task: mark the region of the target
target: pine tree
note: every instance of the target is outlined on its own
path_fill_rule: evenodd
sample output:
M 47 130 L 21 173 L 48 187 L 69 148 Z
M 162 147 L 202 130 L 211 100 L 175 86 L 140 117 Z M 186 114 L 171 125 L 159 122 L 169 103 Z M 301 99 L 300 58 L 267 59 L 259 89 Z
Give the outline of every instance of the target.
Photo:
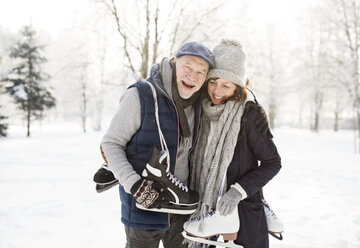
M 2 137 L 6 137 L 7 135 L 7 133 L 6 133 L 8 125 L 7 124 L 3 122 L 6 118 L 7 120 L 7 117 L 2 115 L 1 114 L 0 112 L 0 138 Z M 1 110 L 1 105 L 0 108 Z
M 43 117 L 43 110 L 55 107 L 55 99 L 49 90 L 49 87 L 44 86 L 44 82 L 50 78 L 47 74 L 42 71 L 41 66 L 43 63 L 47 61 L 43 53 L 43 46 L 36 44 L 36 33 L 31 26 L 25 26 L 21 32 L 22 38 L 11 48 L 10 57 L 18 61 L 17 65 L 10 71 L 6 78 L 1 81 L 6 82 L 5 91 L 13 97 L 20 110 L 23 110 L 27 123 L 27 137 L 30 137 L 30 124 L 33 119 L 39 119 Z
M 8 118 L 7 117 L 2 115 L 1 116 L 1 111 L 0 114 L 0 138 L 2 137 L 6 137 L 7 135 L 6 131 L 8 127 L 8 125 L 3 121 Z M 0 83 L 0 94 L 4 93 L 2 91 L 2 86 Z M 1 66 L 2 59 L 1 55 L 0 58 L 0 64 Z M 1 106 L 0 104 L 0 108 L 1 110 Z

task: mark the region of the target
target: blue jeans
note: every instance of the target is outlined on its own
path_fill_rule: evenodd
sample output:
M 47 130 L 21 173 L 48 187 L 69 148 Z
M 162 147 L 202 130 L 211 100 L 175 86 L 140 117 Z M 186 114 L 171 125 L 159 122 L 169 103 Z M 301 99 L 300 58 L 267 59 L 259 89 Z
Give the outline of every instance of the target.
M 197 244 L 197 245 L 193 247 L 195 248 L 216 248 L 216 246 L 204 244 Z M 210 238 L 209 239 L 213 241 L 217 241 L 217 240 L 219 236 L 213 236 Z
M 125 248 L 158 248 L 161 240 L 164 248 L 186 248 L 187 246 L 186 244 L 182 244 L 184 238 L 181 234 L 183 227 L 183 223 L 188 219 L 188 215 L 182 215 L 170 214 L 170 229 L 166 230 L 149 230 L 125 227 L 126 238 L 127 240 Z

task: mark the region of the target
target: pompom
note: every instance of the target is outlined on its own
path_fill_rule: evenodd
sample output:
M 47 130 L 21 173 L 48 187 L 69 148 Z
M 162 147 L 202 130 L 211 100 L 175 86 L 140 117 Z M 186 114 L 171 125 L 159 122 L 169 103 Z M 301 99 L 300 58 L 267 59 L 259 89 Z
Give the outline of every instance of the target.
M 238 41 L 233 39 L 223 39 L 221 42 L 221 44 L 228 45 L 238 46 L 238 47 L 242 48 L 242 44 Z

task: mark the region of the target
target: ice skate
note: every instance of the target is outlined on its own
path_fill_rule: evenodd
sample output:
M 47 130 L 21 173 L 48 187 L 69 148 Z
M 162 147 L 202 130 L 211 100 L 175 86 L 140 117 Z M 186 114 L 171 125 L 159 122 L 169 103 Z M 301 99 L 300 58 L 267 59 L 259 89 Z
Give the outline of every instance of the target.
M 268 229 L 269 234 L 277 239 L 282 240 L 283 238 L 282 234 L 284 230 L 284 226 L 282 222 L 276 215 L 265 200 L 266 199 L 262 199 L 262 201 L 264 205 L 264 212 L 265 212 Z
M 231 214 L 226 216 L 222 216 L 216 211 L 211 214 L 208 214 L 204 219 L 202 225 L 200 218 L 192 221 L 188 221 L 184 223 L 184 230 L 182 234 L 186 239 L 200 243 L 211 245 L 226 247 L 237 248 L 243 248 L 243 246 L 235 244 L 233 240 L 236 240 L 237 236 L 240 226 L 239 218 L 237 208 Z M 229 242 L 214 241 L 206 239 L 216 235 L 222 235 L 224 241 L 228 241 Z
M 166 163 L 167 153 L 163 151 L 159 152 L 155 146 L 151 157 L 155 157 L 160 158 L 156 161 L 152 161 L 150 160 L 143 172 L 142 175 L 145 178 L 154 181 L 153 187 L 159 192 L 159 196 L 157 200 L 150 206 L 146 208 L 139 204 L 136 204 L 137 207 L 141 209 L 150 211 L 170 213 L 181 214 L 189 214 L 194 213 L 196 209 L 199 201 L 199 196 L 197 192 L 193 190 L 191 190 L 171 173 Z
M 119 183 L 117 179 L 114 177 L 113 173 L 109 170 L 108 166 L 104 163 L 101 167 L 95 174 L 93 178 L 93 180 L 96 184 L 96 190 L 99 194 L 100 193 L 111 188 Z

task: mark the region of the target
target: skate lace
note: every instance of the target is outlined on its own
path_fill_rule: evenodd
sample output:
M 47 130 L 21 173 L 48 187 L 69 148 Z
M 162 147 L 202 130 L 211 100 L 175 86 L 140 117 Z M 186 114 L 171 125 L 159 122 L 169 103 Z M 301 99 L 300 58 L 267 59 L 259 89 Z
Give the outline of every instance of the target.
M 215 211 L 211 211 L 213 212 L 206 213 L 204 217 L 204 221 L 205 220 L 214 215 L 218 212 Z M 200 221 L 201 220 L 201 216 L 197 217 L 192 221 Z
M 180 188 L 184 191 L 188 192 L 188 187 L 184 184 L 177 178 L 169 172 L 167 172 L 167 176 L 170 178 L 168 179 L 172 181 L 171 182 Z
M 275 219 L 278 217 L 276 215 L 271 208 L 266 205 L 264 205 L 265 215 L 268 217 Z

